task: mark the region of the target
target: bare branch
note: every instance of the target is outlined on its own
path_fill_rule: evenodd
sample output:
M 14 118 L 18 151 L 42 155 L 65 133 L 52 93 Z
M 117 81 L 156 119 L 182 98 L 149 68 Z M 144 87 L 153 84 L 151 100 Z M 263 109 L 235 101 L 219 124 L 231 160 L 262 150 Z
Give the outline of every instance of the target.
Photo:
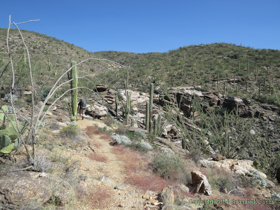
M 23 22 L 18 23 L 14 23 L 17 25 L 26 23 L 34 21 L 40 21 L 40 19 L 34 19 L 36 20 L 31 20 Z

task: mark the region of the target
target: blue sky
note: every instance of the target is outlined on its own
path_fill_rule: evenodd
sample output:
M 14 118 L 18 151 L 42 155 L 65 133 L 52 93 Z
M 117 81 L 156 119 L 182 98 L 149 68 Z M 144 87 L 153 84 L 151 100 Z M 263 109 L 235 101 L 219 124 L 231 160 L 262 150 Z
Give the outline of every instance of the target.
M 34 19 L 40 19 L 40 21 L 20 25 L 21 29 L 29 30 L 48 35 L 83 48 L 91 52 L 112 50 L 138 53 L 157 52 L 165 52 L 185 46 L 221 42 L 230 43 L 258 49 L 264 48 L 280 50 L 280 0 L 178 0 L 81 0 L 77 1 L 69 0 L 1 0 L 0 17 L 0 28 L 7 28 L 9 15 L 12 15 L 12 21 L 19 22 Z

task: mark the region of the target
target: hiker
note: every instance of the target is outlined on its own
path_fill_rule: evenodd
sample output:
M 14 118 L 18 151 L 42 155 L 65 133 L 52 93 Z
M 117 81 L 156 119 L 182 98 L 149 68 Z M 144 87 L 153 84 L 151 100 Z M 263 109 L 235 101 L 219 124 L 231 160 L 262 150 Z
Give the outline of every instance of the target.
M 85 116 L 86 106 L 86 100 L 82 98 L 81 98 L 79 103 L 78 104 L 80 116 L 82 117 L 82 121 L 83 120 Z

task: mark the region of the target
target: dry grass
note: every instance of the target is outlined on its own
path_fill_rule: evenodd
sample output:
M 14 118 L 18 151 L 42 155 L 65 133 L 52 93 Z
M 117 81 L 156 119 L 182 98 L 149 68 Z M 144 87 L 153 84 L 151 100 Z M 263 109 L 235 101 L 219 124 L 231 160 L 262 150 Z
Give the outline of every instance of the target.
M 91 141 L 91 143 L 94 147 L 99 148 L 102 146 L 102 143 L 95 141 Z
M 128 175 L 127 182 L 132 185 L 136 186 L 139 190 L 140 189 L 144 191 L 148 190 L 152 190 L 158 192 L 159 192 L 165 187 L 169 185 L 175 184 L 175 182 L 171 180 L 165 179 L 162 178 L 153 174 L 152 169 L 150 166 L 151 162 L 147 158 L 140 155 L 140 152 L 127 148 L 120 146 L 114 146 L 113 151 L 118 157 L 121 160 L 125 163 L 125 170 Z
M 91 153 L 88 157 L 92 160 L 94 160 L 100 162 L 107 162 L 108 160 L 109 159 L 105 156 L 101 154 L 93 153 Z
M 171 185 L 175 184 L 174 181 L 168 179 L 164 179 L 158 176 L 154 175 L 147 175 L 149 176 L 142 175 L 130 174 L 129 178 L 127 180 L 128 183 L 135 186 L 139 189 L 143 190 L 144 191 L 150 190 L 154 191 L 159 192 L 164 188 L 169 185 Z
M 101 130 L 100 132 L 98 129 L 98 127 L 94 126 L 87 126 L 85 130 L 87 135 L 89 136 L 98 135 L 99 135 L 103 134 Z
M 104 209 L 108 208 L 110 204 L 114 203 L 114 195 L 113 197 L 114 192 L 113 190 L 105 186 L 101 186 L 89 191 L 90 193 L 88 194 L 82 190 L 79 190 L 78 188 L 78 197 L 81 202 L 86 202 L 87 206 L 88 205 L 93 209 Z
M 110 141 L 108 140 L 111 140 L 111 135 L 107 134 L 103 134 L 105 135 L 100 136 L 100 139 L 106 140 Z

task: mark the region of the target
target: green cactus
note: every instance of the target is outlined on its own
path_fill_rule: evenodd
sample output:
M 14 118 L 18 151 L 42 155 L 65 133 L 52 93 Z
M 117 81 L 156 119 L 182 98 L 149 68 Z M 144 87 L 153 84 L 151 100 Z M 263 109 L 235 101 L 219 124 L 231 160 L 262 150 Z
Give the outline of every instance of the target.
M 146 129 L 148 132 L 149 128 L 149 124 L 150 120 L 149 115 L 149 108 L 150 110 L 149 106 L 150 108 L 149 103 L 147 100 L 146 105 L 146 120 L 145 118 Z
M 10 136 L 5 135 L 1 135 L 0 138 L 0 147 L 1 149 L 11 144 L 12 143 L 10 138 L 8 137 Z
M 71 65 L 73 67 L 69 73 L 68 74 L 68 78 L 69 80 L 74 79 L 70 82 L 71 88 L 71 89 L 77 88 L 78 86 L 78 75 L 77 71 L 76 62 L 72 60 Z M 77 119 L 77 114 L 78 96 L 78 90 L 76 89 L 75 90 L 71 90 L 71 95 L 72 101 L 71 99 L 72 111 L 72 116 L 71 121 L 73 121 Z
M 135 124 L 134 119 L 135 118 L 132 118 L 131 121 L 131 127 L 134 127 L 134 122 Z
M 157 118 L 154 118 L 153 122 L 154 121 L 153 125 L 154 123 L 154 135 L 156 136 L 157 135 L 157 131 L 158 125 L 157 127 L 158 121 L 157 123 Z
M 157 121 L 157 135 L 160 135 L 162 131 L 161 120 L 161 116 L 159 113 Z
M 126 101 L 125 116 L 125 120 L 126 126 L 128 124 L 128 120 L 131 109 L 131 93 L 129 92 L 128 91 L 126 95 L 127 99 Z
M 151 82 L 150 89 L 150 99 L 149 114 L 149 121 L 152 122 L 152 114 L 153 100 L 154 86 L 153 82 L 152 84 Z M 151 122 L 149 128 L 149 133 L 151 133 L 152 127 Z

